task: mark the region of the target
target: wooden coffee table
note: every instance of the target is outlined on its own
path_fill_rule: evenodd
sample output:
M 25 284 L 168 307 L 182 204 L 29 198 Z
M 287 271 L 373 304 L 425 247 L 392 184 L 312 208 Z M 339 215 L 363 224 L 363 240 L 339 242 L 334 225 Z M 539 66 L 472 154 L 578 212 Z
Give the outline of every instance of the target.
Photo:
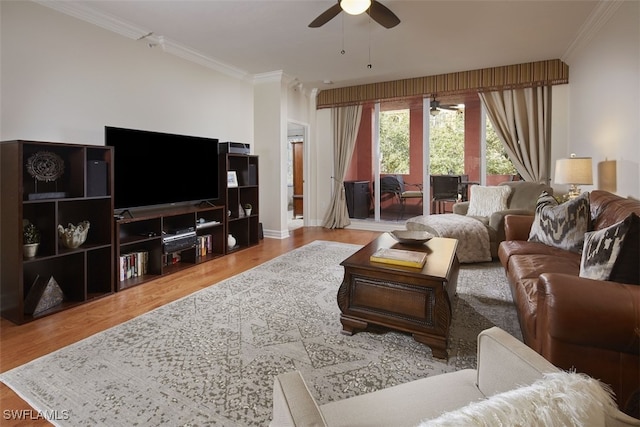
M 344 278 L 337 295 L 338 305 L 342 313 L 340 318 L 343 328 L 342 333 L 349 335 L 366 328 L 371 324 L 411 333 L 414 339 L 431 347 L 434 357 L 447 359 L 447 349 L 449 332 L 452 316 L 452 300 L 455 295 L 459 270 L 459 263 L 456 253 L 457 239 L 435 237 L 422 245 L 406 245 L 398 243 L 388 232 L 383 234 L 341 263 L 345 270 Z M 370 262 L 370 256 L 379 248 L 393 248 L 425 252 L 429 254 L 423 269 Z

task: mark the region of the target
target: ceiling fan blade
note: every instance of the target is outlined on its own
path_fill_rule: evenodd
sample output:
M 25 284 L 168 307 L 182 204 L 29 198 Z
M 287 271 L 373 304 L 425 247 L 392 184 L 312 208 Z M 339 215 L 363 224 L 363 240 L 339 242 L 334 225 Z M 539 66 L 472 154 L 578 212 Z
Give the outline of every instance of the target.
M 316 28 L 321 26 L 325 24 L 339 14 L 342 10 L 340 6 L 339 2 L 338 2 L 324 12 L 311 22 L 308 26 L 312 28 Z
M 371 18 L 386 28 L 390 28 L 394 27 L 400 23 L 400 19 L 389 9 L 385 6 L 376 0 L 372 0 L 372 3 L 370 7 L 367 11 Z
M 458 104 L 453 105 L 447 104 L 441 104 L 439 107 L 439 108 L 448 110 L 453 111 L 458 111 L 459 109 L 457 105 Z

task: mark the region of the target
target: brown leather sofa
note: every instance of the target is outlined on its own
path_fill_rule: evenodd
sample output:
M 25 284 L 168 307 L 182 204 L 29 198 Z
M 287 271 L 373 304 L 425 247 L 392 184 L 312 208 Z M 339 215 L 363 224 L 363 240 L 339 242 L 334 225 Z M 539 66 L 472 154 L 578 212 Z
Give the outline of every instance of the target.
M 505 219 L 505 241 L 500 244 L 498 255 L 509 281 L 525 343 L 555 365 L 563 369 L 576 369 L 612 386 L 620 410 L 640 419 L 640 285 L 579 278 L 581 255 L 537 242 L 527 242 L 534 216 L 509 215 Z M 592 191 L 589 195 L 592 230 L 600 230 L 623 220 L 633 211 L 640 216 L 640 201 L 621 197 L 605 191 Z M 632 268 L 640 269 L 640 256 L 636 250 L 632 258 L 638 258 Z

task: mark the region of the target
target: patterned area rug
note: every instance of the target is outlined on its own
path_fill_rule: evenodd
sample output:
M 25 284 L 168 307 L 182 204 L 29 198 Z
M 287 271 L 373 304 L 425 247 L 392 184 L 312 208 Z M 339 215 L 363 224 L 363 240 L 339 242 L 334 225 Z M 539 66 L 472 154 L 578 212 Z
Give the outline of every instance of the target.
M 407 334 L 396 332 L 361 332 L 351 336 L 342 335 L 336 296 L 344 271 L 339 264 L 361 246 L 323 241 L 316 241 L 210 287 L 0 375 L 0 379 L 40 412 L 55 415 L 54 425 L 82 426 L 182 425 L 265 426 L 270 421 L 273 379 L 276 374 L 299 369 L 320 404 L 388 387 L 427 376 L 475 366 L 477 333 L 496 324 L 521 339 L 515 311 L 503 270 L 498 263 L 463 265 L 460 272 L 452 326 L 448 362 L 432 358 L 430 347 L 416 342 Z

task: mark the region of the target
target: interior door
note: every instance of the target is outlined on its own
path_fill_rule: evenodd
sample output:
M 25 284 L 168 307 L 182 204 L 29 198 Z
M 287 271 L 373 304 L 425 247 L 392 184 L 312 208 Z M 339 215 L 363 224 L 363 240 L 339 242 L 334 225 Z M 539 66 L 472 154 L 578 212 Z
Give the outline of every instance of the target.
M 303 216 L 303 141 L 297 141 L 295 142 L 291 142 L 293 154 L 293 214 L 294 218 Z

